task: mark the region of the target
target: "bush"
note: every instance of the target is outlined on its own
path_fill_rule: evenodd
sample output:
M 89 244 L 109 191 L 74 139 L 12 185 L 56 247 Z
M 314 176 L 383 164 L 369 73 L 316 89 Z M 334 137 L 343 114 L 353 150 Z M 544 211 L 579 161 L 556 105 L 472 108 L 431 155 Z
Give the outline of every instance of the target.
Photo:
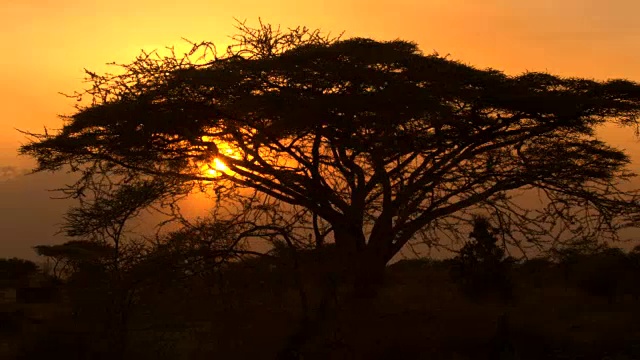
M 477 217 L 474 221 L 473 230 L 470 234 L 470 240 L 464 245 L 459 254 L 454 258 L 452 272 L 454 280 L 459 283 L 464 293 L 471 298 L 479 298 L 497 292 L 504 301 L 510 301 L 512 297 L 512 285 L 509 278 L 510 258 L 505 257 L 504 249 L 497 246 L 498 239 L 495 235 L 488 219 L 483 217 Z

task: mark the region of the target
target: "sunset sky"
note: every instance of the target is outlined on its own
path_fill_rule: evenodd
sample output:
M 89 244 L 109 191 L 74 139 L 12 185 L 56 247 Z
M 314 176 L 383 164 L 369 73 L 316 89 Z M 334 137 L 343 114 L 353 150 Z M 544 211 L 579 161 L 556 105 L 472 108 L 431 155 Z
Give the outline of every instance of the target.
M 178 51 L 186 48 L 183 37 L 193 41 L 213 41 L 224 45 L 234 32 L 234 17 L 255 25 L 260 16 L 264 22 L 290 27 L 303 25 L 337 34 L 344 30 L 346 37 L 369 37 L 379 40 L 401 39 L 416 41 L 426 53 L 436 51 L 480 68 L 491 67 L 513 74 L 529 71 L 547 71 L 555 74 L 599 79 L 622 78 L 640 81 L 640 2 L 636 0 L 422 0 L 370 1 L 329 0 L 310 2 L 295 0 L 265 1 L 173 1 L 121 0 L 99 1 L 75 0 L 3 0 L 0 4 L 0 130 L 0 257 L 33 257 L 32 246 L 62 240 L 52 236 L 68 202 L 49 200 L 47 189 L 60 185 L 65 178 L 46 174 L 26 177 L 18 175 L 33 164 L 29 159 L 16 157 L 16 149 L 26 139 L 14 129 L 41 131 L 44 127 L 57 128 L 62 124 L 56 115 L 72 112 L 74 101 L 61 96 L 58 92 L 70 93 L 83 87 L 84 68 L 98 72 L 107 70 L 106 62 L 128 63 L 143 49 L 150 51 L 174 45 Z M 629 129 L 607 128 L 602 133 L 608 141 L 633 153 L 640 152 L 640 147 Z

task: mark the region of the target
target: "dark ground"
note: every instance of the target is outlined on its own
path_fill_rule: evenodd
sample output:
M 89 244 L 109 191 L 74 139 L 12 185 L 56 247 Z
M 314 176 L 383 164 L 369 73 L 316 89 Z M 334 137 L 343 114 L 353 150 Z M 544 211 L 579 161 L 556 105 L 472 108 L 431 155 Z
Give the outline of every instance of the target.
M 75 359 L 262 359 L 285 358 L 314 359 L 502 359 L 500 353 L 516 352 L 519 359 L 640 359 L 640 317 L 634 277 L 612 272 L 611 267 L 575 266 L 569 271 L 559 265 L 516 265 L 509 273 L 513 289 L 513 299 L 506 302 L 493 290 L 475 298 L 465 294 L 450 276 L 449 262 L 403 261 L 389 267 L 379 295 L 373 300 L 350 300 L 343 288 L 333 288 L 306 269 L 304 281 L 312 318 L 306 332 L 301 331 L 302 315 L 300 296 L 288 269 L 257 261 L 250 266 L 234 266 L 232 271 L 192 277 L 162 285 L 141 287 L 135 292 L 127 313 L 126 327 L 117 328 L 109 320 L 122 315 L 109 310 L 115 294 L 86 284 L 72 291 L 66 286 L 55 303 L 1 305 L 4 345 L 0 349 L 8 356 L 24 359 L 48 358 Z M 113 334 L 119 334 L 125 350 L 117 355 L 113 353 Z M 319 321 L 312 316 L 320 312 L 322 296 L 331 292 Z M 596 279 L 593 270 L 605 280 L 586 285 L 584 279 Z M 305 334 L 295 347 L 294 333 Z

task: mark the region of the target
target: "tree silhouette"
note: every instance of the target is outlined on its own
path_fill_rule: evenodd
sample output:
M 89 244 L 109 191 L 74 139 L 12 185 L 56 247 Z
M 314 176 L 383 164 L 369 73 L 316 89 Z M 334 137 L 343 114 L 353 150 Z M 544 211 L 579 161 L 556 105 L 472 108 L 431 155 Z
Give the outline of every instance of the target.
M 576 265 L 587 256 L 597 254 L 606 248 L 606 244 L 599 243 L 597 239 L 591 238 L 585 238 L 561 244 L 559 246 L 551 248 L 550 252 L 552 256 L 558 263 L 562 271 L 565 285 L 565 289 L 568 289 L 570 284 L 570 278 L 575 269 Z
M 0 259 L 0 283 L 10 285 L 8 284 L 14 285 L 22 283 L 27 279 L 27 277 L 37 272 L 39 267 L 33 262 L 28 260 L 15 258 Z
M 65 166 L 82 175 L 65 192 L 81 198 L 86 185 L 103 178 L 119 185 L 136 180 L 172 186 L 157 196 L 184 194 L 199 185 L 211 188 L 224 201 L 226 195 L 252 189 L 276 206 L 289 206 L 309 215 L 298 219 L 323 223 L 347 261 L 347 272 L 360 284 L 373 284 L 380 279 L 386 263 L 412 239 L 421 239 L 435 245 L 445 232 L 460 236 L 463 225 L 473 222 L 473 214 L 489 212 L 498 222 L 504 240 L 524 248 L 529 240 L 538 244 L 558 238 L 559 233 L 582 237 L 595 233 L 615 239 L 618 228 L 635 224 L 639 209 L 636 192 L 623 190 L 619 185 L 633 176 L 627 169 L 628 155 L 596 138 L 595 129 L 608 122 L 635 126 L 640 109 L 640 85 L 624 80 L 597 81 L 530 72 L 514 77 L 492 69 L 481 70 L 435 54 L 425 56 L 413 42 L 354 38 L 340 41 L 302 27 L 283 31 L 264 24 L 254 29 L 240 23 L 236 42 L 220 55 L 211 43 L 194 44 L 194 49 L 183 57 L 142 54 L 133 63 L 121 65 L 121 75 L 87 73 L 91 88 L 75 95 L 89 95 L 93 101 L 68 117 L 60 132 L 28 133 L 33 139 L 19 150 L 39 161 L 35 171 L 59 171 Z M 512 191 L 538 189 L 545 207 L 524 209 Z M 225 171 L 202 171 L 216 159 L 227 165 Z M 191 61 L 198 53 L 206 57 Z
M 110 257 L 113 251 L 112 247 L 92 241 L 82 240 L 73 240 L 57 245 L 39 245 L 34 248 L 38 255 L 47 257 L 53 260 L 54 266 L 52 271 L 55 278 L 68 278 L 80 271 L 89 269 L 102 268 Z
M 126 343 L 127 323 L 135 288 L 135 282 L 125 276 L 124 272 L 127 267 L 121 265 L 122 257 L 113 257 L 117 252 L 111 244 L 90 240 L 74 240 L 58 245 L 42 245 L 34 247 L 39 255 L 54 259 L 54 275 L 64 280 L 63 288 L 68 296 L 71 307 L 73 321 L 77 324 L 78 329 L 97 329 L 85 332 L 102 331 L 102 333 L 91 333 L 101 340 L 96 342 L 95 347 L 104 347 L 103 351 L 119 357 L 123 354 Z M 124 254 L 120 249 L 120 255 Z
M 632 256 L 628 256 L 621 248 L 602 247 L 594 251 L 581 253 L 574 257 L 570 263 L 565 265 L 571 266 L 571 274 L 573 282 L 577 287 L 594 296 L 598 296 L 607 298 L 609 303 L 613 303 L 627 292 L 627 284 L 632 283 L 634 270 L 632 266 Z
M 454 259 L 453 275 L 461 284 L 464 291 L 469 295 L 473 297 L 497 290 L 505 301 L 511 299 L 511 285 L 508 278 L 508 264 L 504 249 L 498 246 L 498 240 L 488 219 L 484 217 L 476 217 L 474 221 L 474 226 L 472 231 L 469 235 L 470 239 L 462 248 L 459 253 Z
M 627 255 L 631 274 L 628 279 L 627 289 L 629 294 L 637 301 L 640 297 L 640 245 L 633 248 Z

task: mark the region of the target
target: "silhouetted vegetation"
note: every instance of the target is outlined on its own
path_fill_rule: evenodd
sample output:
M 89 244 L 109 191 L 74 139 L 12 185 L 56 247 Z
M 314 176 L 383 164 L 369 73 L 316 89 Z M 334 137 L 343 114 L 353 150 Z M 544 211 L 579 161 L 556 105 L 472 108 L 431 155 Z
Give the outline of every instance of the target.
M 277 358 L 282 359 L 489 358 L 517 353 L 522 359 L 638 357 L 637 279 L 640 250 L 627 254 L 608 245 L 619 238 L 619 230 L 636 226 L 640 213 L 639 192 L 622 186 L 635 176 L 627 170 L 629 156 L 597 138 L 595 128 L 607 123 L 637 127 L 640 110 L 640 85 L 626 80 L 599 81 L 534 73 L 511 76 L 492 69 L 481 70 L 436 54 L 424 55 L 414 42 L 332 38 L 306 28 L 282 30 L 263 24 L 257 30 L 239 22 L 235 42 L 220 54 L 210 42 L 196 43 L 186 56 L 143 54 L 116 75 L 87 72 L 90 88 L 73 96 L 90 96 L 91 104 L 79 105 L 58 132 L 28 133 L 32 140 L 19 150 L 37 160 L 36 172 L 67 170 L 78 175 L 77 181 L 58 191 L 79 202 L 67 212 L 62 230 L 72 239 L 64 244 L 36 246 L 37 253 L 51 260 L 50 277 L 58 281 L 61 295 L 47 317 L 30 330 L 11 328 L 11 333 L 24 335 L 16 352 L 26 358 L 41 358 L 54 351 L 68 358 L 140 359 Z M 411 240 L 439 248 L 466 241 L 453 259 L 404 261 L 388 265 Z M 141 238 L 130 233 L 130 222 L 146 210 L 161 213 L 179 229 Z M 181 214 L 178 201 L 200 190 L 211 195 L 213 208 L 210 215 L 191 222 Z M 538 192 L 536 205 L 518 197 Z M 526 260 L 532 252 L 540 258 Z
M 182 261 L 161 260 L 151 251 L 132 273 L 137 280 L 135 297 L 130 304 L 126 328 L 114 328 L 114 279 L 106 280 L 89 267 L 81 267 L 77 274 L 57 284 L 64 295 L 44 304 L 2 303 L 2 339 L 13 339 L 23 359 L 34 359 L 55 352 L 68 358 L 109 358 L 114 356 L 113 336 L 119 332 L 126 347 L 117 355 L 124 359 L 155 358 L 159 359 L 256 358 L 276 358 L 277 354 L 299 355 L 305 359 L 336 358 L 425 358 L 496 359 L 495 354 L 517 352 L 520 359 L 561 358 L 602 359 L 633 359 L 639 356 L 637 285 L 640 281 L 640 270 L 634 262 L 635 253 L 607 247 L 588 254 L 581 254 L 568 263 L 540 258 L 515 262 L 501 270 L 512 282 L 513 297 L 506 303 L 499 297 L 485 296 L 496 290 L 491 278 L 469 276 L 475 279 L 474 290 L 482 292 L 484 297 L 457 285 L 460 274 L 455 272 L 460 260 L 402 260 L 388 267 L 378 296 L 358 311 L 354 311 L 346 284 L 336 286 L 329 304 L 322 305 L 326 284 L 317 277 L 317 267 L 323 266 L 312 252 L 299 254 L 303 265 L 298 269 L 311 310 L 324 306 L 323 319 L 306 318 L 307 326 L 302 332 L 305 338 L 293 346 L 291 334 L 300 334 L 305 315 L 291 259 L 286 253 L 279 252 L 267 257 L 250 256 L 228 262 L 204 261 L 195 270 Z M 481 221 L 468 241 L 474 247 L 483 236 Z M 570 277 L 564 277 L 565 266 L 569 266 Z M 473 253 L 480 259 L 482 252 L 470 251 L 464 256 Z M 80 281 L 86 276 L 91 282 Z
M 9 259 L 0 259 L 0 284 L 7 285 L 18 284 L 25 281 L 31 275 L 37 272 L 37 265 L 31 261 L 15 258 L 11 258 Z
M 512 286 L 509 277 L 509 268 L 512 260 L 506 257 L 504 249 L 500 248 L 497 243 L 498 239 L 492 232 L 490 221 L 482 216 L 475 219 L 473 230 L 470 235 L 470 240 L 461 248 L 459 255 L 455 256 L 452 270 L 454 278 L 461 285 L 463 290 L 471 297 L 482 296 L 492 292 L 499 294 L 503 301 L 509 301 L 512 296 Z

